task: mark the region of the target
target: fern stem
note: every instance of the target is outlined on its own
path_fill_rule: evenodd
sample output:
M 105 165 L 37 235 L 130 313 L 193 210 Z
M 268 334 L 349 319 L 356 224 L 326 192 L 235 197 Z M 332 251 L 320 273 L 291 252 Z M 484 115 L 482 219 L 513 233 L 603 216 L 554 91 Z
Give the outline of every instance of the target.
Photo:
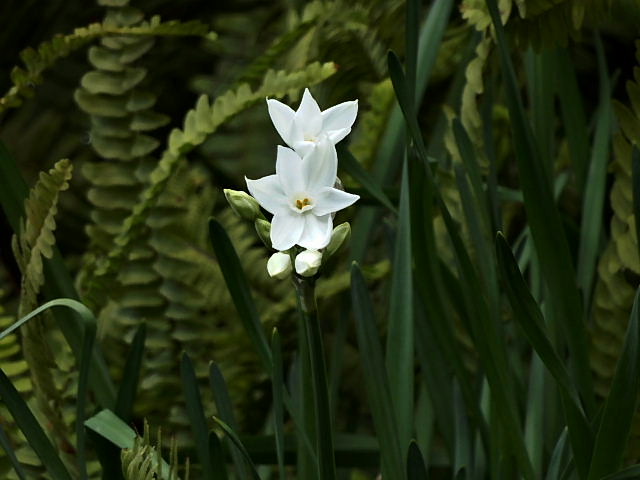
M 306 331 L 306 336 L 299 339 L 300 342 L 307 342 L 306 348 L 310 359 L 315 409 L 316 433 L 318 457 L 318 475 L 321 480 L 332 480 L 336 478 L 332 422 L 329 398 L 329 394 L 322 336 L 317 310 L 314 279 L 300 277 L 296 275 L 293 278 L 296 292 L 298 309 Z

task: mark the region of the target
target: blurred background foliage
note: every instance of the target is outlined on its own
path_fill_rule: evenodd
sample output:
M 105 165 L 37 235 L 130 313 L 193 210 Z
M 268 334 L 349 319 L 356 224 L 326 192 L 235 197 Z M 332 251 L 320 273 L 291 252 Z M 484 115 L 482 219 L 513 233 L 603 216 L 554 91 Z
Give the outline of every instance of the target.
M 401 160 L 397 145 L 388 146 L 388 132 L 398 111 L 385 57 L 389 49 L 404 55 L 404 0 L 227 1 L 101 0 L 97 2 L 5 0 L 0 6 L 0 93 L 19 83 L 14 66 L 24 67 L 20 51 L 100 21 L 112 28 L 135 28 L 153 16 L 183 22 L 173 31 L 137 35 L 121 30 L 83 40 L 20 88 L 21 103 L 0 108 L 0 138 L 16 160 L 29 185 L 62 158 L 69 158 L 75 171 L 57 205 L 55 241 L 82 297 L 98 315 L 98 337 L 116 385 L 123 376 L 127 352 L 140 325 L 146 323 L 147 341 L 133 419 L 142 431 L 142 419 L 174 435 L 181 457 L 194 454 L 180 378 L 180 355 L 185 350 L 193 360 L 208 418 L 215 412 L 208 384 L 209 361 L 216 362 L 227 380 L 242 433 L 265 433 L 271 413 L 271 385 L 236 314 L 218 265 L 208 245 L 207 216 L 214 215 L 224 224 L 240 256 L 267 331 L 277 325 L 281 333 L 286 366 L 295 365 L 295 299 L 289 284 L 273 282 L 266 274 L 267 250 L 258 242 L 252 229 L 234 216 L 225 204 L 222 188 L 244 189 L 244 176 L 255 178 L 271 172 L 277 139 L 262 98 L 287 94 L 286 102 L 296 105 L 302 88 L 310 84 L 322 107 L 359 98 L 359 118 L 349 148 L 361 165 L 373 175 L 394 202 L 398 199 Z M 640 24 L 640 8 L 634 0 L 499 0 L 501 17 L 514 41 L 519 78 L 540 146 L 557 190 L 557 200 L 572 251 L 577 253 L 589 167 L 590 147 L 605 100 L 616 99 L 612 159 L 605 148 L 602 228 L 595 231 L 599 263 L 583 292 L 591 329 L 591 366 L 599 399 L 606 396 L 620 352 L 640 273 L 632 201 L 630 145 L 640 143 L 640 92 L 635 42 Z M 501 213 L 496 224 L 511 241 L 538 297 L 544 296 L 524 212 L 491 20 L 484 0 L 461 0 L 446 12 L 446 25 L 418 114 L 435 165 L 442 194 L 472 253 L 474 249 L 454 173 L 462 158 L 452 126 L 458 118 L 477 151 L 482 176 L 494 168 L 501 195 Z M 329 348 L 342 348 L 343 368 L 335 394 L 338 431 L 371 433 L 370 413 L 361 383 L 356 340 L 335 305 L 344 305 L 350 281 L 346 269 L 349 257 L 362 261 L 376 307 L 386 312 L 396 220 L 390 212 L 382 213 L 354 178 L 340 174 L 350 190 L 364 193 L 360 210 L 346 213 L 354 227 L 353 250 L 332 264 L 317 287 Z M 7 337 L 0 346 L 1 366 L 42 419 L 47 418 L 58 450 L 72 457 L 75 381 L 73 355 L 47 316 L 39 329 Z M 2 329 L 37 304 L 20 297 L 21 271 L 12 254 L 10 222 L 1 218 Z M 479 370 L 476 346 L 460 318 L 452 314 L 459 349 L 470 374 Z M 21 462 L 37 475 L 41 466 L 2 408 L 2 421 Z M 197 135 L 188 138 L 189 112 L 205 94 L 220 122 L 195 128 Z M 527 372 L 528 350 L 511 330 L 511 312 L 502 311 L 518 372 Z M 436 472 L 450 464 L 442 432 L 435 430 L 430 458 Z M 441 261 L 451 264 L 454 256 L 441 217 L 434 220 Z M 303 72 L 278 89 L 270 91 L 269 71 Z M 185 150 L 172 151 L 170 136 L 174 128 L 183 129 Z M 640 421 L 628 454 L 629 461 L 640 458 Z M 577 93 L 576 111 L 564 111 L 560 97 Z M 162 182 L 152 175 L 162 158 L 168 162 Z M 551 440 L 560 432 L 552 417 L 544 432 Z M 135 226 L 125 221 L 147 197 Z M 610 86 L 602 97 L 603 57 Z M 1 475 L 9 475 L 10 463 L 0 456 Z M 212 102 L 232 90 L 228 106 Z M 135 446 L 147 456 L 154 447 L 148 443 Z M 494 144 L 487 145 L 487 128 L 493 129 Z M 434 7 L 424 1 L 424 15 Z

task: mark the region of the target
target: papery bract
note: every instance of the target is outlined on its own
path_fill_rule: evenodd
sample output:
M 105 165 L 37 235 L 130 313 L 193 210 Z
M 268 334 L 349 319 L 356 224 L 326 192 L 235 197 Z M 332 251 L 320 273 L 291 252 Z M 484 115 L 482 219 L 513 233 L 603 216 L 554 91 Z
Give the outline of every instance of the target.
M 276 129 L 286 144 L 303 156 L 307 154 L 318 145 L 325 136 L 334 145 L 348 135 L 357 116 L 358 100 L 344 102 L 322 111 L 308 89 L 305 89 L 299 108 L 295 111 L 285 104 L 274 99 L 267 99 L 269 113 Z
M 316 250 L 326 247 L 330 240 L 333 226 L 332 214 L 353 204 L 360 197 L 334 188 L 337 176 L 337 155 L 334 147 L 328 138 L 324 138 L 319 143 L 318 147 L 302 158 L 293 150 L 279 145 L 276 163 L 276 173 L 256 180 L 245 179 L 250 192 L 263 208 L 273 214 L 270 236 L 273 248 L 280 251 L 287 250 L 296 244 L 308 249 Z

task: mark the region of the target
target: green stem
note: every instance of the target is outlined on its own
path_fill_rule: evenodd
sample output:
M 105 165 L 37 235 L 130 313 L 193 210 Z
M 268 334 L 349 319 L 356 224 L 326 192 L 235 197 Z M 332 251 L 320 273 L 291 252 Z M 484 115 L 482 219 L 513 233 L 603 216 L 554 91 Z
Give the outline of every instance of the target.
M 310 359 L 315 409 L 319 479 L 324 480 L 334 480 L 336 476 L 331 414 L 330 409 L 329 394 L 322 336 L 317 311 L 315 292 L 315 283 L 313 279 L 300 277 L 296 275 L 293 279 L 296 291 L 298 307 L 302 321 L 306 327 L 306 338 L 300 338 L 301 342 L 306 340 Z

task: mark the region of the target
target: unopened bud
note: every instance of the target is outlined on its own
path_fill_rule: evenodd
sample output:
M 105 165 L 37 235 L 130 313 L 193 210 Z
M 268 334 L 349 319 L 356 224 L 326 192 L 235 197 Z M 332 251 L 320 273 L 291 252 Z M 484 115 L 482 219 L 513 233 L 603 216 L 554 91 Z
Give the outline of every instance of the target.
M 322 253 L 316 250 L 305 250 L 297 255 L 295 259 L 295 269 L 298 275 L 305 277 L 309 277 L 315 275 L 321 265 L 322 257 Z
M 281 252 L 275 252 L 269 259 L 267 263 L 267 269 L 268 273 L 271 277 L 279 279 L 283 279 L 287 277 L 291 273 L 292 269 L 291 260 L 289 255 L 285 253 Z
M 252 221 L 261 216 L 260 208 L 258 202 L 251 196 L 245 192 L 232 190 L 228 189 L 224 189 L 224 194 L 233 211 L 241 218 L 245 220 Z
M 350 224 L 346 222 L 339 225 L 333 229 L 332 235 L 329 243 L 325 249 L 323 254 L 323 258 L 327 259 L 336 253 L 343 245 L 347 244 L 351 234 Z
M 271 227 L 271 223 L 264 219 L 257 218 L 254 223 L 256 231 L 259 237 L 264 244 L 268 248 L 272 248 L 272 245 L 270 235 Z

